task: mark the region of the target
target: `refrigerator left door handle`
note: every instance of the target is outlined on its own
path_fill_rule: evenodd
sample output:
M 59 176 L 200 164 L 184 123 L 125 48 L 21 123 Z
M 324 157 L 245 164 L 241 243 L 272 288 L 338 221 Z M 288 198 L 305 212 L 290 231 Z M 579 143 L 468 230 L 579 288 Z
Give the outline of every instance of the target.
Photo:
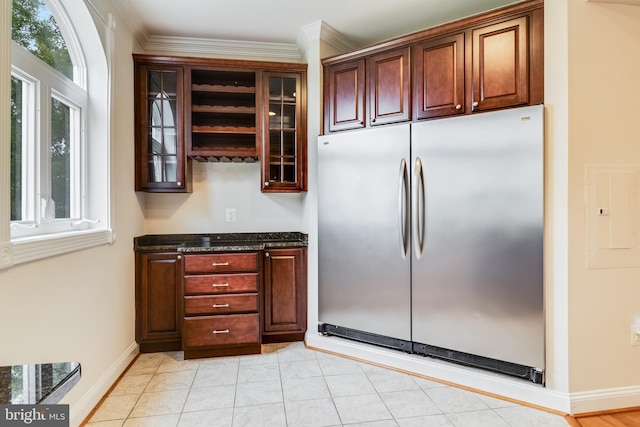
M 398 180 L 398 193 L 399 229 L 399 236 L 401 253 L 403 259 L 406 258 L 409 248 L 409 234 L 410 210 L 408 205 L 410 200 L 409 187 L 409 177 L 406 159 L 403 158 L 400 163 L 400 168 Z
M 413 222 L 414 244 L 415 253 L 417 259 L 421 258 L 424 246 L 425 236 L 425 192 L 423 168 L 421 159 L 417 157 L 415 162 L 413 182 L 415 183 L 412 190 L 412 206 L 413 210 L 412 215 Z

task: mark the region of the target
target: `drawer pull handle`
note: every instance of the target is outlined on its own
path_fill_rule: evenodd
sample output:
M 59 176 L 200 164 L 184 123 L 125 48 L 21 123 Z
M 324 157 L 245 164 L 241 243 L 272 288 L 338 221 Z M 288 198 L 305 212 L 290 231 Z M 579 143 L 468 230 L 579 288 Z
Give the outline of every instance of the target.
M 229 285 L 229 283 L 214 283 L 213 282 L 212 287 L 228 287 Z
M 219 266 L 229 266 L 230 264 L 229 262 L 225 262 L 219 263 L 214 262 L 213 264 L 212 262 L 212 266 L 216 267 Z
M 212 307 L 215 308 L 225 308 L 229 307 L 229 306 L 228 302 L 227 304 L 213 304 Z
M 224 329 L 226 330 L 214 330 L 213 329 L 212 334 L 225 334 L 230 333 L 229 329 Z

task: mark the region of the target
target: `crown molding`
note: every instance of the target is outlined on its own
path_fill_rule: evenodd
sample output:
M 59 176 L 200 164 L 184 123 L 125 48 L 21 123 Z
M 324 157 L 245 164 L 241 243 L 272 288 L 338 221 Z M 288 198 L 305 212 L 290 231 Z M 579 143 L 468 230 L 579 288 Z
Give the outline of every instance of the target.
M 316 40 L 320 40 L 330 45 L 341 52 L 346 52 L 354 50 L 360 47 L 328 24 L 320 20 L 301 27 L 297 39 L 297 46 L 302 49 L 310 42 Z
M 137 13 L 128 0 L 110 0 L 118 16 L 131 32 L 141 46 L 145 45 L 149 35 L 144 26 Z
M 160 36 L 150 35 L 143 45 L 145 51 L 158 51 L 182 54 L 195 54 L 222 58 L 275 60 L 282 61 L 299 62 L 302 58 L 301 52 L 295 44 L 256 42 L 201 38 Z

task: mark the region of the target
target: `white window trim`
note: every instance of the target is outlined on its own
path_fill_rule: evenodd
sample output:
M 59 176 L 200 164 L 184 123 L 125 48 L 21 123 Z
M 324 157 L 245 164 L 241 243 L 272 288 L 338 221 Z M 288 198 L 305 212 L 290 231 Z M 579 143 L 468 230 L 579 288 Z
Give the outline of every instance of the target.
M 104 66 L 97 76 L 93 67 L 90 75 L 86 79 L 87 90 L 93 97 L 104 99 L 108 107 L 99 112 L 88 112 L 87 120 L 90 124 L 86 130 L 89 149 L 98 151 L 90 154 L 83 153 L 85 165 L 89 170 L 99 170 L 99 173 L 85 175 L 87 182 L 81 183 L 89 192 L 98 187 L 105 197 L 91 199 L 88 203 L 92 206 L 89 210 L 102 212 L 99 224 L 94 228 L 11 239 L 10 222 L 10 174 L 0 174 L 0 270 L 22 263 L 115 242 L 115 233 L 113 229 L 114 207 L 112 192 L 113 167 L 111 159 L 113 148 L 112 100 L 113 96 L 112 73 L 115 24 L 110 14 L 106 19 L 100 15 L 95 22 L 84 2 L 80 8 L 76 0 L 59 0 L 55 7 L 56 15 L 63 16 L 78 27 L 82 25 L 90 25 L 94 34 L 88 38 L 82 30 L 82 39 L 72 43 L 69 49 L 81 49 L 87 55 L 99 55 L 88 62 L 104 62 Z M 10 114 L 9 110 L 11 65 L 11 1 L 1 1 L 0 6 L 0 143 L 0 155 L 0 170 L 10 170 Z M 104 138 L 99 144 L 90 144 L 96 138 Z M 105 26 L 96 31 L 94 22 Z M 81 219 L 86 223 L 92 222 L 91 219 Z M 99 119 L 92 121 L 92 116 Z M 108 116 L 95 116 L 100 114 Z

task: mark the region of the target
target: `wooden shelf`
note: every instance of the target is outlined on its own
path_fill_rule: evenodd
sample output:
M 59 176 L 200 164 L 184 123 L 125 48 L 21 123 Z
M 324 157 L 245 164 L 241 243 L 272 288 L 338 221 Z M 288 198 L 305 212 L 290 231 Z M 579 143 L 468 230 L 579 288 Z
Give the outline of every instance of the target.
M 256 127 L 244 127 L 222 126 L 192 126 L 192 133 L 219 133 L 242 134 L 256 134 Z
M 250 94 L 256 92 L 256 87 L 240 86 L 221 85 L 201 84 L 192 84 L 192 91 L 197 92 L 210 92 L 233 93 L 246 93 Z
M 192 112 L 213 113 L 220 113 L 243 114 L 255 114 L 256 110 L 256 107 L 235 106 L 213 105 L 192 105 Z

